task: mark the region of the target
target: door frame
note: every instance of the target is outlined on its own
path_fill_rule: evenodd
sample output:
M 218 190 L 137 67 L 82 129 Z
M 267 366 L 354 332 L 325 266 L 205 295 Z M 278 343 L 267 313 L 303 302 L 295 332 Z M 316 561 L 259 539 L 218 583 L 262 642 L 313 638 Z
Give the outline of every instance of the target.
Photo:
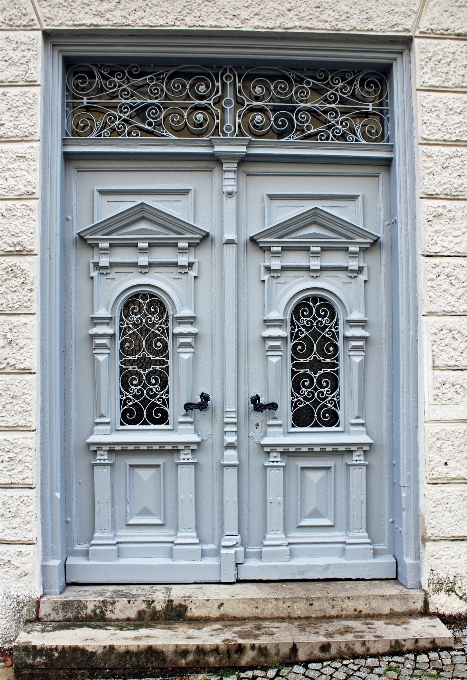
M 216 63 L 242 59 L 264 65 L 271 58 L 276 66 L 279 51 L 284 62 L 297 67 L 307 59 L 330 67 L 344 64 L 356 68 L 389 68 L 391 144 L 351 144 L 335 142 L 279 141 L 250 140 L 244 160 L 387 164 L 391 166 L 391 219 L 394 226 L 392 249 L 393 287 L 393 442 L 395 553 L 398 579 L 409 588 L 420 587 L 420 539 L 419 452 L 421 426 L 418 341 L 419 329 L 418 306 L 417 227 L 415 201 L 416 177 L 414 161 L 414 115 L 412 97 L 412 73 L 410 41 L 400 36 L 382 38 L 339 36 L 339 41 L 307 34 L 226 32 L 220 36 L 210 31 L 176 31 L 164 30 L 128 35 L 109 31 L 52 33 L 44 42 L 41 166 L 40 257 L 40 349 L 38 400 L 40 404 L 38 446 L 40 455 L 42 571 L 43 592 L 57 595 L 65 585 L 66 534 L 65 487 L 66 468 L 63 456 L 65 375 L 64 370 L 65 331 L 63 321 L 63 270 L 64 246 L 61 226 L 66 218 L 64 211 L 64 158 L 87 159 L 118 159 L 123 157 L 161 159 L 215 159 L 212 140 L 118 139 L 63 139 L 64 121 L 64 74 L 66 61 L 142 59 L 197 63 L 212 55 Z

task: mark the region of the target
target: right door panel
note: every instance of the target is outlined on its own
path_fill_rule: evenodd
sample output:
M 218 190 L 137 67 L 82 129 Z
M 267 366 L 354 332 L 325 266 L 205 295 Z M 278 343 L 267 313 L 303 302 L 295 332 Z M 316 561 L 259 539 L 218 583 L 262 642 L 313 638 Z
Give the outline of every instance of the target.
M 259 394 L 261 404 L 274 404 L 263 412 L 249 405 L 248 418 L 239 428 L 244 442 L 241 479 L 242 537 L 247 552 L 238 572 L 241 579 L 320 578 L 394 578 L 391 455 L 391 310 L 392 306 L 388 168 L 246 163 L 242 166 L 239 233 L 243 232 L 246 245 L 239 262 L 239 290 L 245 291 L 239 300 L 239 328 L 244 330 L 239 340 L 239 393 L 247 400 Z

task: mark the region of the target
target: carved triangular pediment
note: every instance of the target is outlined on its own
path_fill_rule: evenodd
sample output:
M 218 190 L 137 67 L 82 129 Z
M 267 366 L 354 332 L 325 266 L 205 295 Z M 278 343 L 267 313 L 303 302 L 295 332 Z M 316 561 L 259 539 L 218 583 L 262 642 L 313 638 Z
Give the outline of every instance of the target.
M 182 241 L 195 245 L 210 232 L 205 230 L 172 214 L 144 202 L 140 202 L 122 211 L 110 216 L 87 227 L 77 233 L 91 245 L 96 245 L 104 242 L 123 245 L 141 242 L 163 245 L 175 244 Z
M 369 247 L 375 241 L 379 239 L 378 235 L 316 206 L 312 208 L 277 223 L 259 232 L 253 234 L 250 238 L 264 249 L 268 249 L 272 246 L 279 246 L 290 249 L 305 248 L 315 245 L 327 249 L 333 249 L 342 247 L 357 246 L 363 248 Z

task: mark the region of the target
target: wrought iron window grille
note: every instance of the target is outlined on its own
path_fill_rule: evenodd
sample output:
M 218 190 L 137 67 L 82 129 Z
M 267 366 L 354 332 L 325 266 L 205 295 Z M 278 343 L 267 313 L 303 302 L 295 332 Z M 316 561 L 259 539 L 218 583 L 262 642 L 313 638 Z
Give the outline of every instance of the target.
M 163 67 L 81 64 L 69 67 L 66 82 L 66 135 L 72 137 L 117 137 L 208 138 L 214 136 L 282 140 L 332 141 L 356 143 L 380 143 L 388 141 L 388 83 L 384 72 L 371 71 L 312 69 L 308 70 L 262 67 L 248 68 L 189 66 Z
M 292 310 L 290 321 L 291 387 L 292 428 L 325 428 L 338 427 L 340 423 L 340 384 L 339 319 L 338 312 L 332 303 L 324 297 L 310 296 L 299 301 Z
M 120 426 L 165 426 L 169 424 L 169 371 L 170 367 L 169 336 L 170 327 L 168 310 L 163 301 L 154 294 L 142 292 L 129 297 L 121 308 L 119 323 L 119 380 L 120 402 Z

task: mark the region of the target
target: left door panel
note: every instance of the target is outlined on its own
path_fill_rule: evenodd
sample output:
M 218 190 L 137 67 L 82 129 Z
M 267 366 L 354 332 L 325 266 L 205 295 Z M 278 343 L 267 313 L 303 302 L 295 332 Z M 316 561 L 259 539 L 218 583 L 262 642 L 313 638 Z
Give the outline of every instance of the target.
M 64 314 L 67 380 L 65 457 L 67 466 L 68 582 L 187 582 L 220 580 L 218 491 L 216 449 L 212 404 L 204 411 L 184 411 L 185 402 L 199 402 L 199 393 L 221 393 L 214 382 L 220 349 L 215 342 L 217 272 L 214 266 L 216 209 L 214 200 L 214 165 L 110 163 L 70 163 L 67 175 L 65 298 Z

